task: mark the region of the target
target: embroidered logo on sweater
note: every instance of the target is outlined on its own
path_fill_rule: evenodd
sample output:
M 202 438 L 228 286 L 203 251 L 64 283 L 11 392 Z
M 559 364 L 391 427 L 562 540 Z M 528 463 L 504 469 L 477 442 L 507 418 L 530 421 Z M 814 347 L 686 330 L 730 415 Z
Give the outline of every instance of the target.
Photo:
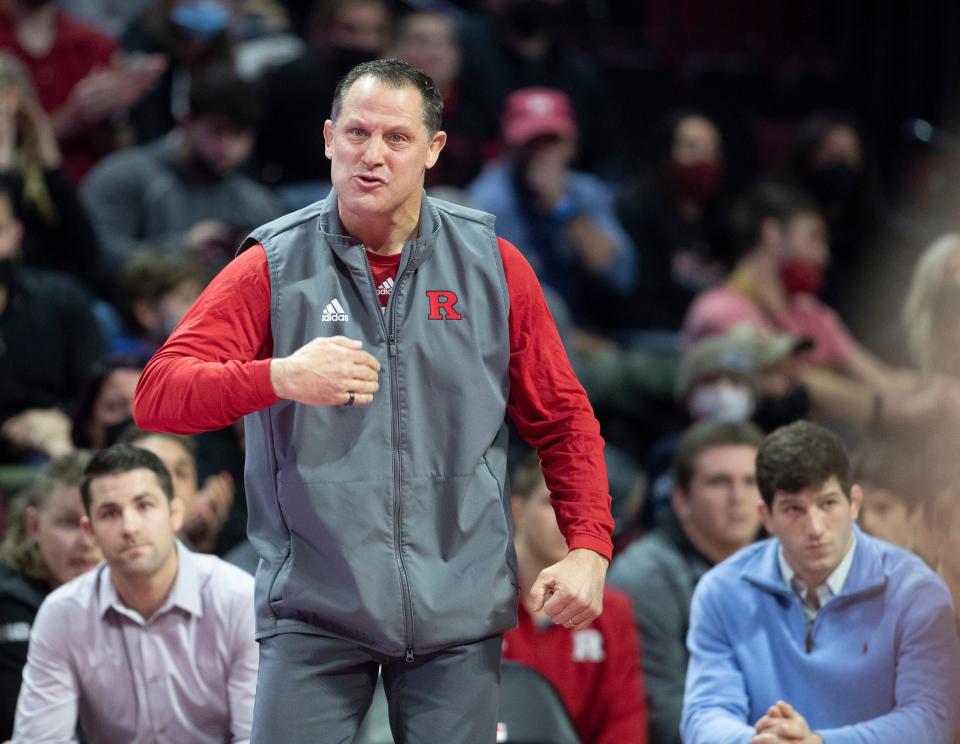
M 605 660 L 605 654 L 603 644 L 603 638 L 601 634 L 598 630 L 588 628 L 581 631 L 576 631 L 572 634 L 573 644 L 572 660 L 580 662 L 584 661 L 593 662 L 600 662 Z
M 453 292 L 448 290 L 443 290 L 425 291 L 429 300 L 430 308 L 428 319 L 433 320 L 458 320 L 462 319 L 462 315 L 456 311 L 455 306 L 459 299 L 457 295 Z
M 337 298 L 333 298 L 325 307 L 321 316 L 321 321 L 325 322 L 342 321 L 348 321 L 348 315 Z

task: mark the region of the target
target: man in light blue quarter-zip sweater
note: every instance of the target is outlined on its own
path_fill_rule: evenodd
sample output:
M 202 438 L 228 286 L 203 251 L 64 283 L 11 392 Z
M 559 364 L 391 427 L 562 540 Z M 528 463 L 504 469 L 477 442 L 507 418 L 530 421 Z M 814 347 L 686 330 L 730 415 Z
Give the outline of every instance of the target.
M 895 742 L 949 744 L 957 730 L 960 693 L 960 650 L 949 593 L 940 579 L 912 554 L 862 533 L 854 524 L 863 496 L 859 486 L 848 484 L 849 462 L 842 445 L 826 429 L 800 421 L 769 434 L 757 455 L 757 480 L 762 499 L 759 512 L 771 539 L 745 548 L 707 573 L 694 592 L 688 641 L 690 656 L 681 729 L 685 744 L 885 744 Z

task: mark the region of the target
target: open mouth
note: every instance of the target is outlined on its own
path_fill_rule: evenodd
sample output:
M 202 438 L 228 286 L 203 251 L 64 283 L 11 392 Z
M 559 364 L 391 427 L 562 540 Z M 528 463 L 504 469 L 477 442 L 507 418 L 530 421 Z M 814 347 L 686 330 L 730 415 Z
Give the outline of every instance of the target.
M 365 186 L 372 187 L 384 185 L 386 181 L 382 178 L 366 174 L 359 174 L 354 177 Z

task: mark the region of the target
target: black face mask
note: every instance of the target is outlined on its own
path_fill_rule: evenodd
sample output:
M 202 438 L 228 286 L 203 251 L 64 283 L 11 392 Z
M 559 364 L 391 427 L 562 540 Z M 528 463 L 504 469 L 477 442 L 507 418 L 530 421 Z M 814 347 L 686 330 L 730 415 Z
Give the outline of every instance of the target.
M 560 7 L 542 0 L 527 0 L 512 3 L 506 11 L 504 19 L 509 29 L 522 38 L 529 38 L 545 33 L 549 33 L 557 26 L 560 14 Z
M 856 196 L 860 185 L 860 171 L 846 163 L 838 162 L 826 167 L 814 168 L 808 174 L 808 187 L 822 204 L 828 204 L 848 202 Z

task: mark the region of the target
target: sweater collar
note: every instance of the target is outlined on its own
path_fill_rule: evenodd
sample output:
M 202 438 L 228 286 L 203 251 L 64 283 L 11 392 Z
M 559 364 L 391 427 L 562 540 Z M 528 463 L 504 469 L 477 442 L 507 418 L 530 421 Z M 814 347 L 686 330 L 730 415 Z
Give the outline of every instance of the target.
M 875 540 L 867 536 L 854 523 L 853 528 L 856 544 L 851 565 L 838 597 L 847 597 L 876 592 L 883 589 L 887 582 L 887 575 Z M 787 598 L 796 596 L 781 572 L 779 557 L 780 541 L 774 537 L 763 542 L 760 547 L 749 559 L 743 567 L 740 574 L 743 579 L 759 588 Z
M 328 195 L 322 203 L 319 228 L 328 244 L 337 256 L 349 266 L 366 270 L 366 264 L 360 251 L 356 250 L 360 245 L 358 240 L 346 232 L 338 213 L 338 200 L 335 192 L 332 188 Z M 405 243 L 402 250 L 402 256 L 398 271 L 398 276 L 408 268 L 415 269 L 429 258 L 436 244 L 440 228 L 439 214 L 431 199 L 423 192 L 421 203 L 418 237 Z

